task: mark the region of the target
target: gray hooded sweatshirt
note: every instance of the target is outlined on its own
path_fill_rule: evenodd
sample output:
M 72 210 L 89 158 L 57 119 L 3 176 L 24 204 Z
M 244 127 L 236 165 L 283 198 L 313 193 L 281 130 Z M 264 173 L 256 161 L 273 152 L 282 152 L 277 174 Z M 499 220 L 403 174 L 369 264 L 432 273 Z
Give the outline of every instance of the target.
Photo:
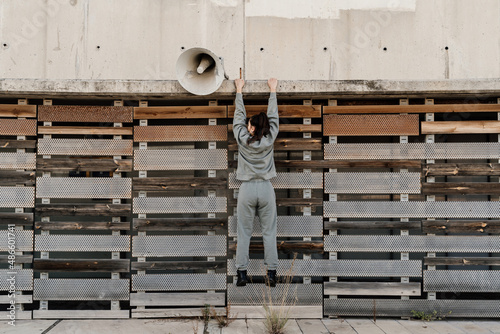
M 255 141 L 248 145 L 247 141 L 251 136 L 247 128 L 247 118 L 242 95 L 241 93 L 237 93 L 235 102 L 236 106 L 233 121 L 233 132 L 238 145 L 238 161 L 237 174 L 236 179 L 244 181 L 248 181 L 254 179 L 261 179 L 268 180 L 276 176 L 274 160 L 274 143 L 279 131 L 279 120 L 276 93 L 272 91 L 269 98 L 267 113 L 270 126 L 270 134 L 264 136 L 259 140 Z

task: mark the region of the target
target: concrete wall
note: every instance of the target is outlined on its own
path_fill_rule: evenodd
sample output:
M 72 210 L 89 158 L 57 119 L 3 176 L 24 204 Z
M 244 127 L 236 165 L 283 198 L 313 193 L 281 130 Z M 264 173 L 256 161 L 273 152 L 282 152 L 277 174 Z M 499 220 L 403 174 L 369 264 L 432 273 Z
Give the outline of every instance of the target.
M 231 79 L 237 78 L 241 66 L 247 80 L 260 80 L 275 76 L 283 80 L 428 80 L 490 78 L 500 78 L 500 1 L 494 0 L 337 0 L 95 0 L 1 0 L 0 5 L 0 78 L 110 80 L 116 79 L 145 80 L 175 80 L 175 62 L 183 50 L 196 46 L 209 48 L 225 59 L 226 72 Z

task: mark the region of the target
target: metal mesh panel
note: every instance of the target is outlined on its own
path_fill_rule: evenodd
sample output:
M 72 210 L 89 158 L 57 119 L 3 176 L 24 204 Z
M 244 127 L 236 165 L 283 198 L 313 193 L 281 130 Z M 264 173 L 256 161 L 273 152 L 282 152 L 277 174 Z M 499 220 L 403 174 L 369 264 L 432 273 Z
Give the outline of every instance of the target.
M 82 156 L 80 155 L 100 156 L 133 155 L 133 144 L 132 140 L 98 139 L 38 139 L 38 154 L 43 155 L 75 155 Z
M 11 290 L 11 287 L 14 286 L 16 291 L 26 291 L 33 290 L 33 269 L 17 269 L 13 270 L 7 269 L 0 269 L 0 291 L 7 291 Z M 12 280 L 13 276 L 15 278 Z
M 132 275 L 132 291 L 144 290 L 147 291 L 167 291 L 190 290 L 226 290 L 226 274 L 147 274 L 145 275 Z
M 419 116 L 415 114 L 409 115 L 324 115 L 324 135 L 353 136 L 367 135 L 374 136 L 397 135 L 419 135 Z
M 132 183 L 130 178 L 86 178 L 68 177 L 64 178 L 54 177 L 38 177 L 36 194 L 37 198 L 130 198 Z
M 27 230 L 18 231 L 10 232 L 6 230 L 2 230 L 4 231 L 0 231 L 0 251 L 9 251 L 9 244 L 14 244 L 16 251 L 33 251 L 33 231 Z M 9 240 L 14 240 L 12 241 L 9 243 Z
M 9 207 L 27 208 L 34 207 L 34 187 L 0 187 L 0 207 L 4 208 Z
M 227 169 L 227 149 L 172 149 L 170 150 L 134 150 L 134 169 L 137 170 L 218 170 Z
M 227 211 L 227 199 L 224 197 L 170 197 L 144 198 L 140 197 L 138 198 L 134 198 L 133 205 L 133 212 L 136 213 L 222 213 Z
M 411 316 L 411 311 L 416 310 L 431 314 L 435 311 L 442 315 L 449 317 L 500 317 L 500 312 L 497 300 L 433 300 L 411 299 L 407 300 L 395 299 L 361 299 L 340 298 L 336 299 L 324 299 L 324 309 L 325 315 L 342 316 L 373 316 L 375 311 L 376 316 Z M 451 315 L 448 311 L 452 311 Z
M 500 253 L 500 236 L 412 236 L 390 235 L 324 235 L 324 247 L 325 251 L 351 252 L 487 252 Z
M 14 170 L 21 169 L 35 169 L 36 165 L 36 154 L 32 153 L 0 153 L 0 169 L 10 169 Z
M 325 193 L 384 193 L 421 193 L 420 173 L 325 173 Z
M 129 279 L 34 279 L 33 300 L 122 300 L 129 300 Z
M 159 142 L 163 141 L 174 142 L 213 141 L 227 141 L 227 126 L 222 125 L 216 126 L 198 126 L 194 125 L 192 126 L 188 125 L 186 126 L 134 126 L 134 140 L 138 142 Z
M 243 287 L 238 287 L 233 284 L 228 284 L 227 288 L 228 302 L 232 305 L 261 305 L 265 304 L 280 305 L 307 305 L 311 306 L 316 305 L 322 305 L 323 301 L 323 284 L 278 284 L 271 289 L 263 284 L 248 284 Z
M 275 189 L 323 189 L 323 173 L 277 173 L 277 176 L 271 179 L 270 180 L 272 184 Z M 238 189 L 241 185 L 242 181 L 236 179 L 236 173 L 230 173 L 229 178 L 229 189 Z
M 0 119 L 0 135 L 13 135 L 36 136 L 37 132 L 37 124 L 36 119 Z
M 370 160 L 385 159 L 489 159 L 498 159 L 500 156 L 500 143 L 488 142 L 480 143 L 379 143 L 347 144 L 324 144 L 324 158 L 334 160 L 366 159 Z
M 471 202 L 430 202 L 419 201 L 405 202 L 373 201 L 330 201 L 324 203 L 324 217 L 348 217 L 371 218 L 379 217 L 384 218 L 398 217 L 415 218 L 433 217 L 434 218 L 492 218 L 500 216 L 500 202 L 487 202 L 483 201 Z
M 190 256 L 226 256 L 226 236 L 219 235 L 209 236 L 197 235 L 199 236 L 184 236 L 178 235 L 176 236 L 134 236 L 132 239 L 132 256 L 137 257 L 160 257 L 165 256 L 169 257 Z
M 111 122 L 121 123 L 132 122 L 133 107 L 117 106 L 85 106 L 63 105 L 40 105 L 38 108 L 38 120 L 41 121 L 64 122 Z
M 301 276 L 335 276 L 358 277 L 422 277 L 422 262 L 419 260 L 403 261 L 395 260 L 326 260 L 322 259 L 308 260 L 290 260 L 280 259 L 278 263 L 277 273 L 280 275 Z M 247 270 L 250 275 L 264 275 L 266 271 L 263 260 L 251 259 Z M 235 259 L 228 259 L 228 275 L 236 275 Z
M 36 235 L 35 240 L 35 251 L 58 251 L 81 252 L 87 252 L 91 251 L 98 252 L 100 251 L 105 252 L 117 251 L 115 252 L 126 251 L 130 251 L 130 236 L 122 235 Z
M 277 237 L 292 237 L 294 236 L 301 237 L 323 236 L 323 216 L 277 216 Z M 237 216 L 228 216 L 228 236 L 237 236 Z M 253 229 L 252 236 L 262 236 L 260 221 L 259 217 L 255 217 L 253 225 Z
M 424 291 L 455 292 L 500 292 L 500 271 L 472 270 L 429 270 L 424 272 Z

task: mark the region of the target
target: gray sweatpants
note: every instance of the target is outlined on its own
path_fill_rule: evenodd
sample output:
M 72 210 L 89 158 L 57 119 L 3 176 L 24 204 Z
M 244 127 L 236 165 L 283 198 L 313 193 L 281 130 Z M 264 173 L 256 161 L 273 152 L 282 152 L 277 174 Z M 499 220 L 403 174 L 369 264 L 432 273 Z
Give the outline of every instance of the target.
M 239 270 L 246 270 L 249 262 L 249 247 L 253 229 L 254 218 L 257 213 L 261 223 L 264 247 L 264 264 L 268 270 L 276 270 L 278 264 L 278 260 L 276 239 L 277 217 L 276 201 L 274 189 L 270 181 L 258 179 L 242 182 L 238 193 L 237 210 L 237 237 L 236 268 Z

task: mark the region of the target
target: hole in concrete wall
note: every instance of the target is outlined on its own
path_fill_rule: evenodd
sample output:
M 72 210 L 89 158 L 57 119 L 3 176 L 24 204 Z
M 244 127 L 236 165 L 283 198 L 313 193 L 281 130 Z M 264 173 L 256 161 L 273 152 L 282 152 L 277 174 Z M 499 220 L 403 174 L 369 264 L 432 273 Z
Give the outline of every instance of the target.
M 326 47 L 324 47 L 323 50 L 326 51 L 329 49 Z
M 4 48 L 7 48 L 8 46 L 8 44 L 6 43 L 4 43 L 2 44 Z
M 181 46 L 181 50 L 184 50 L 186 48 L 183 46 Z
M 100 48 L 99 44 L 97 47 L 98 51 Z
M 445 50 L 448 50 L 449 49 L 447 45 L 445 48 Z
M 387 47 L 385 47 L 384 46 L 383 51 L 387 51 Z
M 260 51 L 264 51 L 264 47 L 263 49 L 261 46 Z

